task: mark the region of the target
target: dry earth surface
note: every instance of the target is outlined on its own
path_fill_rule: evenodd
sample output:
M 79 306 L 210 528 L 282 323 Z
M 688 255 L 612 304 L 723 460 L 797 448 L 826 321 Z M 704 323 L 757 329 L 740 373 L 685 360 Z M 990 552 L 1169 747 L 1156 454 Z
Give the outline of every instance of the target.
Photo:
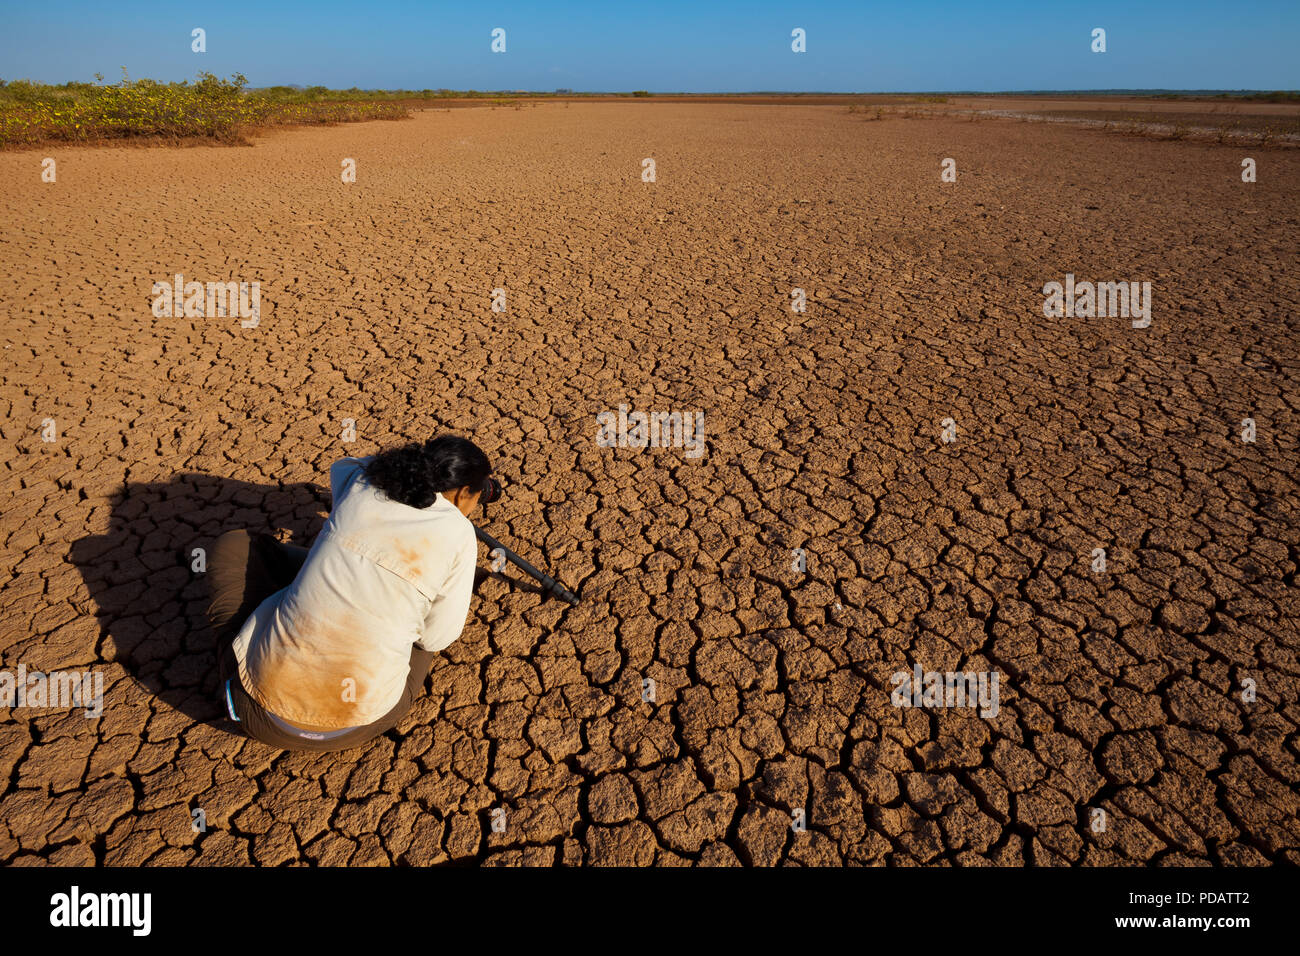
M 1122 137 L 1052 125 L 946 119 L 865 121 L 842 107 L 554 102 L 541 107 L 418 112 L 414 119 L 275 133 L 246 148 L 52 150 L 3 154 L 3 297 L 0 656 L 6 670 L 96 669 L 106 676 L 102 717 L 67 709 L 7 710 L 0 726 L 0 859 L 13 864 L 429 864 L 443 861 L 497 864 L 1300 864 L 1297 629 L 1300 154 Z M 308 542 L 326 514 L 330 462 L 446 429 L 472 434 L 512 483 L 486 526 L 582 592 L 580 608 L 545 601 L 512 575 L 482 583 L 463 634 L 433 668 L 426 697 L 393 732 L 349 754 L 286 754 L 237 736 L 218 705 L 204 581 L 189 556 L 230 528 L 249 527 Z M 707 453 L 597 446 L 595 415 L 622 403 L 643 410 L 704 411 Z M 1081 279 L 1151 281 L 1153 321 L 1042 317 L 1044 283 Z M 999 713 L 893 707 L 891 673 L 995 669 L 1001 676 Z M 189 280 L 261 282 L 262 319 L 153 317 L 151 284 L 180 272 Z M 57 158 L 57 184 L 40 182 L 42 156 Z M 1240 181 L 1242 156 L 1258 160 L 1258 183 Z M 357 183 L 340 183 L 342 158 L 357 159 Z M 956 158 L 958 182 L 940 183 L 942 158 Z M 507 289 L 507 312 L 490 311 L 492 288 Z M 790 310 L 792 287 L 808 291 L 807 312 Z M 642 158 L 657 160 L 657 183 L 641 182 Z

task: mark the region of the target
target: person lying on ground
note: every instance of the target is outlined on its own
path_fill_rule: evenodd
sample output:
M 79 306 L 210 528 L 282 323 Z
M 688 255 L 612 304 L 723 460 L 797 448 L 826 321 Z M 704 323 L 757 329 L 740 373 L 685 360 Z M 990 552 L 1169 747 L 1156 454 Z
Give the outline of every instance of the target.
M 467 619 L 477 563 L 477 539 L 469 518 L 491 478 L 487 455 L 467 438 L 446 435 L 361 458 L 344 458 L 330 467 L 333 509 L 310 550 L 280 543 L 273 536 L 240 530 L 222 534 L 213 547 L 207 568 L 212 597 L 207 617 L 217 634 L 222 705 L 247 736 L 285 750 L 337 751 L 362 745 L 397 725 L 420 694 L 435 655 L 458 639 Z

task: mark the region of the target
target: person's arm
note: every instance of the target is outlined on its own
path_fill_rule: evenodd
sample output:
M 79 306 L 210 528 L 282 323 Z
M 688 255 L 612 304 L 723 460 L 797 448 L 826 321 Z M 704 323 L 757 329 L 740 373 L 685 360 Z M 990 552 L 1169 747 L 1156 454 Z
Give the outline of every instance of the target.
M 433 600 L 425 619 L 422 637 L 417 643 L 422 649 L 435 652 L 446 648 L 460 636 L 466 622 L 472 595 L 475 569 L 477 562 L 477 540 L 470 528 L 453 561 L 446 588 L 442 596 Z

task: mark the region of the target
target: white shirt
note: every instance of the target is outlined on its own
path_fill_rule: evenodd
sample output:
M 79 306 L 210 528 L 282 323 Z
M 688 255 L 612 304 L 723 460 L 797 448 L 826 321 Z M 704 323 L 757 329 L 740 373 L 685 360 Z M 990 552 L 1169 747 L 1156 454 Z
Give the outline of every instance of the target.
M 478 548 L 472 523 L 442 495 L 422 510 L 386 498 L 366 481 L 363 468 L 371 458 L 344 458 L 330 468 L 333 509 L 294 582 L 266 599 L 243 625 L 233 644 L 244 689 L 267 711 L 295 725 L 319 731 L 358 726 L 380 719 L 397 703 L 406 682 L 413 644 L 435 653 L 458 639 L 468 615 Z

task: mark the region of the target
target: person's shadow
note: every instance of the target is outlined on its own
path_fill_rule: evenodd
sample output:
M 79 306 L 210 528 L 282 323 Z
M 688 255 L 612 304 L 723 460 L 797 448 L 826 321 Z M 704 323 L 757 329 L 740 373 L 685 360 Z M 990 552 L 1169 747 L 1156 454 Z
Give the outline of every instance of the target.
M 219 698 L 216 637 L 205 616 L 210 597 L 205 565 L 214 541 L 224 532 L 238 529 L 272 534 L 297 545 L 310 546 L 332 507 L 329 491 L 309 482 L 269 485 L 188 472 L 166 482 L 128 483 L 113 494 L 108 532 L 77 540 L 68 555 L 83 577 L 101 627 L 101 656 L 117 662 L 153 695 L 192 719 L 234 731 Z M 517 589 L 538 590 L 517 579 L 495 574 Z M 482 568 L 475 581 L 476 588 L 484 576 Z
M 204 615 L 210 599 L 205 566 L 215 539 L 226 531 L 244 528 L 252 532 L 281 533 L 279 537 L 307 547 L 324 522 L 330 506 L 330 494 L 312 483 L 262 485 L 216 476 L 192 473 L 175 475 L 169 482 L 127 483 L 113 495 L 108 532 L 74 541 L 69 557 L 83 576 L 102 630 L 101 655 L 120 664 L 152 694 L 193 719 L 233 729 L 219 700 L 215 636 Z

